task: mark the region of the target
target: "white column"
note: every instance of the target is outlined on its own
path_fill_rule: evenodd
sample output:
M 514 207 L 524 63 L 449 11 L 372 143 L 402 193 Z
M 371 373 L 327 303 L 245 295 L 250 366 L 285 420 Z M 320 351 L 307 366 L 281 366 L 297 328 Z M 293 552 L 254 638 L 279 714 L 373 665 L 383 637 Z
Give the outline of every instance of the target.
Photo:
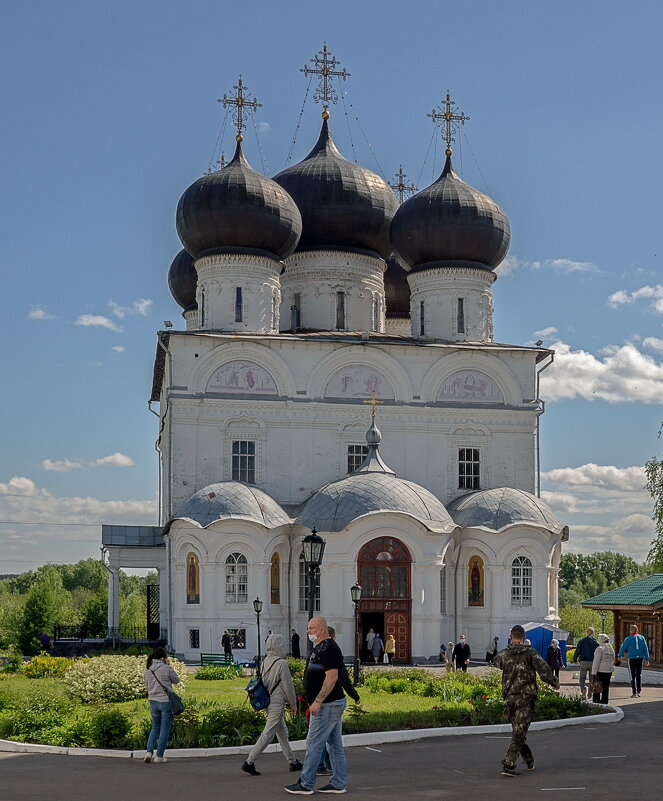
M 119 567 L 108 567 L 109 572 L 108 577 L 108 624 L 109 632 L 116 636 L 120 625 L 120 608 L 119 585 Z

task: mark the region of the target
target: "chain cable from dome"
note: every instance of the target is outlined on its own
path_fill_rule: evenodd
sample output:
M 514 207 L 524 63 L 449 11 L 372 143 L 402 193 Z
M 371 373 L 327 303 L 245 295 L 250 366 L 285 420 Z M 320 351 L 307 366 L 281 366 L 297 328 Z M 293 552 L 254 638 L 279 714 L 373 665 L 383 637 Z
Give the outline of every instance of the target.
M 424 159 L 422 163 L 421 169 L 416 182 L 419 186 L 427 162 L 431 147 L 433 143 L 436 138 L 436 130 L 434 129 L 432 133 L 426 153 Z
M 250 116 L 252 121 L 258 149 L 260 156 L 262 168 L 265 175 L 268 175 L 269 173 L 268 167 L 262 144 L 259 137 L 258 130 L 255 120 L 255 114 L 252 112 Z
M 312 74 L 309 78 L 304 97 L 291 143 L 286 162 L 284 167 L 287 167 L 291 160 L 297 138 L 300 128 L 302 118 L 309 93 L 312 80 Z
M 481 176 L 485 186 L 487 194 L 492 195 L 486 179 L 482 171 L 479 163 L 475 155 L 468 138 L 463 131 L 463 138 L 465 139 L 466 143 L 470 150 L 472 156 L 479 172 Z M 461 171 L 462 169 L 462 159 L 461 161 Z
M 348 97 L 348 105 L 354 115 L 354 118 L 362 134 L 372 156 L 378 168 L 378 172 L 383 179 L 388 182 L 384 171 L 370 142 L 360 121 L 359 115 L 350 99 Z M 339 90 L 340 88 L 340 80 L 339 82 Z
M 208 164 L 207 170 L 205 174 L 210 174 L 225 166 L 225 160 L 223 157 L 223 141 L 229 115 L 229 111 L 226 107 L 222 124 Z M 223 160 L 223 164 L 218 169 L 214 169 L 212 165 L 214 164 L 220 164 Z M 219 158 L 218 156 L 215 163 L 215 157 L 220 152 L 221 154 Z
M 358 161 L 351 130 L 347 108 L 345 100 L 345 94 L 343 91 L 341 94 L 341 98 L 343 106 L 346 123 L 348 130 L 350 142 L 351 147 L 354 158 L 354 163 L 358 165 Z

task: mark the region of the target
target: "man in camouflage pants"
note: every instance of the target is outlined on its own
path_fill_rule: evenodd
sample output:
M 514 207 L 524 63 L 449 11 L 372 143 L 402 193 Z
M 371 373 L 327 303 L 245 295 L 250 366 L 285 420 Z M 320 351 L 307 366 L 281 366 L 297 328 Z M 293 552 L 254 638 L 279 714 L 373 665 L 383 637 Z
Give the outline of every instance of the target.
M 512 726 L 512 738 L 503 762 L 502 775 L 515 777 L 521 774 L 515 770 L 517 757 L 520 753 L 529 771 L 534 769 L 534 757 L 526 741 L 527 734 L 532 718 L 538 692 L 536 680 L 536 675 L 555 689 L 559 689 L 559 682 L 546 662 L 531 646 L 524 644 L 525 632 L 522 626 L 516 624 L 511 630 L 511 641 L 507 648 L 498 653 L 492 664 L 503 671 L 502 686 L 503 694 L 506 704 L 506 714 Z

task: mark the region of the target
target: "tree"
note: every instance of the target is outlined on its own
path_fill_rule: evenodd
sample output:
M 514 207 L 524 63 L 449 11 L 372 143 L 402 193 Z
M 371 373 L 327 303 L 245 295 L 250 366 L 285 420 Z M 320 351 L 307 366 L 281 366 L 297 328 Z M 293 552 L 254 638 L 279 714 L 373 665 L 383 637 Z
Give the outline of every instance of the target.
M 594 627 L 597 633 L 602 632 L 610 634 L 614 633 L 614 620 L 613 615 L 610 611 L 606 615 L 604 624 L 602 621 L 601 616 L 597 610 L 572 607 L 563 607 L 559 609 L 560 619 L 560 627 L 570 632 L 569 641 L 576 642 L 585 635 L 588 627 Z
M 663 459 L 652 458 L 645 464 L 646 488 L 653 498 L 654 502 L 652 517 L 655 525 L 656 537 L 651 543 L 651 547 L 647 559 L 648 564 L 656 572 L 663 572 Z M 659 432 L 659 438 L 663 429 L 663 424 Z
M 42 649 L 37 637 L 45 630 L 52 637 L 55 625 L 68 619 L 67 614 L 69 595 L 63 587 L 60 573 L 54 566 L 46 566 L 39 569 L 40 577 L 33 585 L 26 596 L 21 623 L 21 627 L 17 637 L 19 648 L 26 654 L 33 654 Z
M 624 554 L 607 551 L 594 553 L 589 555 L 573 554 L 563 554 L 560 561 L 560 571 L 559 575 L 560 589 L 569 590 L 576 587 L 584 596 L 583 600 L 603 592 L 628 583 L 649 573 L 649 569 Z

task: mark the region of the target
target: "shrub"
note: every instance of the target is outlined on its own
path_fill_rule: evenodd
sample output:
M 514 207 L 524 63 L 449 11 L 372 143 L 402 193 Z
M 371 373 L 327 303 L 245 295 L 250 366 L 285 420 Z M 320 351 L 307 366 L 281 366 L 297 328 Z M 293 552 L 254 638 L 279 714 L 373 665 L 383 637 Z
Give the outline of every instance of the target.
M 23 673 L 27 678 L 34 679 L 49 677 L 62 677 L 67 670 L 73 665 L 74 660 L 62 657 L 56 657 L 50 656 L 47 652 L 42 651 L 23 667 Z
M 18 654 L 15 653 L 9 654 L 1 668 L 3 673 L 17 673 L 23 669 L 23 656 Z
M 229 665 L 207 665 L 198 669 L 195 675 L 196 678 L 202 680 L 223 680 L 234 679 L 244 674 L 241 666 Z
M 89 727 L 91 739 L 95 746 L 101 748 L 122 748 L 127 746 L 127 738 L 130 728 L 129 720 L 121 710 L 107 707 L 100 710 L 92 717 Z
M 147 693 L 143 680 L 143 671 L 145 667 L 145 661 L 142 657 L 124 656 L 101 656 L 88 661 L 82 660 L 78 661 L 68 670 L 63 679 L 70 695 L 84 703 L 129 701 L 137 698 L 146 697 Z M 181 679 L 177 690 L 184 689 L 188 672 L 185 664 L 171 658 L 170 664 Z
M 10 706 L 6 707 L 0 720 L 0 737 L 29 742 L 51 742 L 51 730 L 61 727 L 70 716 L 73 710 L 73 706 L 70 702 L 46 693 L 37 693 L 33 695 L 15 698 Z

